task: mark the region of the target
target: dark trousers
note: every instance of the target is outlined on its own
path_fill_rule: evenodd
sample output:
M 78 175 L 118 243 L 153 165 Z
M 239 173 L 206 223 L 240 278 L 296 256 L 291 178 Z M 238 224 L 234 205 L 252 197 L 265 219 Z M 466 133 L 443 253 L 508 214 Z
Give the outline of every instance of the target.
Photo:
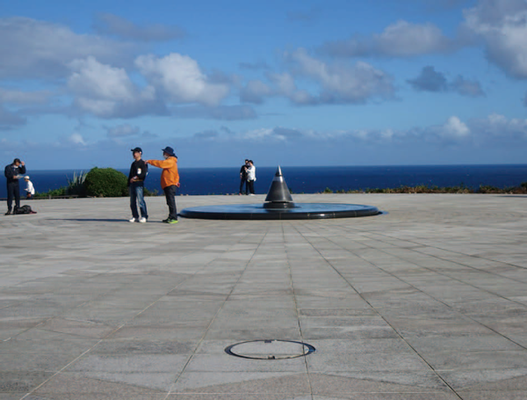
M 7 201 L 8 211 L 12 211 L 12 207 L 13 199 L 15 200 L 15 209 L 20 208 L 20 194 L 19 183 L 20 182 L 17 181 L 13 182 L 8 182 L 7 185 L 7 197 L 8 195 Z
M 243 194 L 243 189 L 245 184 L 245 188 L 246 195 L 248 192 L 248 187 L 247 182 L 245 178 L 242 178 L 240 181 L 240 186 L 239 193 L 242 194 Z
M 140 212 L 142 217 L 148 219 L 147 207 L 144 198 L 144 187 L 142 183 L 131 183 L 129 187 L 130 195 L 130 205 L 132 213 L 133 218 L 139 219 L 138 208 L 137 210 L 137 205 L 139 205 Z
M 254 194 L 254 181 L 248 180 L 247 182 L 248 190 L 251 194 Z
M 163 190 L 165 194 L 166 200 L 167 205 L 169 209 L 169 214 L 168 218 L 171 219 L 177 219 L 177 210 L 175 197 L 177 188 L 174 184 L 171 186 L 165 187 Z

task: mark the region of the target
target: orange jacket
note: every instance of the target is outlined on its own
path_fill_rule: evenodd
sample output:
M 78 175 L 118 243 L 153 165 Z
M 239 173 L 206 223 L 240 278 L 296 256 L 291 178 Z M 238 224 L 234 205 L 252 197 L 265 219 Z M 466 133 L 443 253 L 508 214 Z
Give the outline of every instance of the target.
M 161 176 L 161 187 L 163 188 L 174 185 L 179 186 L 179 176 L 176 157 L 170 157 L 164 160 L 147 160 L 146 163 L 150 164 L 156 167 L 163 169 Z

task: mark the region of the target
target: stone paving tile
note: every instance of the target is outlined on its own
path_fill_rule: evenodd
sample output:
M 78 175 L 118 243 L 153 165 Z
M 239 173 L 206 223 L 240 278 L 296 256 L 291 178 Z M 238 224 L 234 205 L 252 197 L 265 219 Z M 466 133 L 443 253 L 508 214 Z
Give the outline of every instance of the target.
M 489 351 L 467 352 L 459 352 L 453 351 L 438 353 L 431 355 L 425 355 L 425 358 L 432 367 L 438 370 L 472 370 L 495 369 L 506 369 L 521 368 L 527 365 L 527 351 L 523 350 L 521 351 Z
M 103 355 L 126 355 L 147 354 L 180 355 L 191 354 L 197 346 L 199 340 L 187 341 L 166 341 L 117 339 L 113 340 L 107 339 L 97 344 L 97 346 L 91 349 L 90 354 Z
M 366 380 L 363 376 L 351 377 L 317 374 L 312 374 L 310 378 L 310 382 L 315 396 L 327 396 L 327 398 L 364 398 L 375 398 L 375 396 L 390 398 L 390 396 L 400 396 L 404 394 L 410 398 L 420 396 L 425 399 L 428 394 L 432 399 L 439 398 L 456 398 L 453 392 L 433 374 L 397 374 L 390 374 L 386 377 L 379 373 L 375 375 L 371 374 Z M 387 379 L 397 380 L 402 383 L 387 382 Z
M 1 393 L 0 391 L 0 400 L 19 400 L 25 396 L 26 394 L 25 392 L 15 393 Z M 37 400 L 34 396 L 33 399 L 33 400 Z M 32 400 L 31 398 L 28 400 Z
M 34 389 L 53 375 L 53 372 L 37 371 L 29 371 L 2 371 L 0 379 L 0 393 L 7 392 L 22 392 L 26 393 Z
M 353 372 L 364 371 L 407 372 L 412 371 L 420 371 L 428 368 L 426 363 L 414 353 L 408 352 L 374 353 L 367 353 L 347 352 L 324 354 L 316 352 L 308 357 L 307 361 L 310 371 L 314 373 L 321 373 L 344 372 L 349 371 Z
M 224 354 L 200 354 L 193 357 L 185 369 L 186 372 L 214 372 L 218 373 L 223 372 L 286 372 L 305 373 L 306 369 L 305 361 L 301 358 L 289 359 L 276 361 L 274 360 L 249 360 L 228 355 Z
M 479 392 L 475 392 L 461 393 L 463 400 L 521 400 L 525 399 L 525 391 L 503 391 L 491 392 L 487 391 Z
M 527 393 L 527 367 L 511 369 L 484 369 L 474 370 L 438 371 L 443 378 L 448 381 L 451 386 L 457 391 L 461 393 L 474 391 L 478 392 L 485 391 L 502 392 L 523 390 Z
M 343 394 L 336 396 L 313 396 L 313 400 L 459 400 L 459 397 L 454 394 L 442 393 L 418 393 L 365 393 Z
M 275 394 L 262 393 L 250 394 L 243 394 L 229 393 L 227 394 L 177 394 L 168 396 L 166 400 L 313 400 L 312 396 L 308 395 Z
M 31 392 L 25 400 L 46 399 L 198 399 L 332 399 L 517 399 L 524 390 L 527 373 L 527 276 L 525 199 L 517 196 L 391 195 L 319 195 L 295 195 L 296 202 L 339 202 L 374 205 L 390 213 L 373 218 L 302 221 L 211 221 L 182 219 L 176 227 L 159 223 L 167 211 L 162 198 L 147 198 L 151 219 L 147 224 L 129 224 L 127 199 L 86 199 L 35 202 L 37 215 L 0 217 L 0 398 L 10 399 Z M 305 341 L 315 346 L 317 351 L 305 358 L 275 361 L 239 359 L 225 354 L 225 346 L 255 339 L 284 339 Z M 234 196 L 178 196 L 178 207 L 263 201 L 263 196 L 249 198 Z M 40 389 L 32 390 L 51 377 Z M 456 396 L 445 382 L 461 395 Z
M 310 394 L 311 390 L 309 382 L 305 374 L 301 374 L 278 372 L 235 372 L 231 373 L 225 372 L 201 373 L 185 372 L 171 388 L 171 393 L 184 394 L 196 393 L 207 394 L 257 394 L 266 395 L 287 394 L 291 395 Z
M 91 398 L 105 397 L 110 398 L 124 399 L 128 398 L 139 399 L 142 397 L 155 399 L 162 398 L 163 393 L 166 397 L 166 391 L 143 387 L 136 385 L 132 382 L 124 382 L 118 378 L 112 381 L 112 377 L 108 380 L 87 377 L 80 373 L 60 373 L 47 382 L 34 392 L 32 395 L 58 399 L 75 398 L 75 394 L 80 397 Z

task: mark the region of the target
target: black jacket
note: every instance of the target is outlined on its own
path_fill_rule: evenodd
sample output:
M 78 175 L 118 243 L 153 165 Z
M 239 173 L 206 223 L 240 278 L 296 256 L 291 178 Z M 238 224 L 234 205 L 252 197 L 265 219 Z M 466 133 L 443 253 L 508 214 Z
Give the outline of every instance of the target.
M 241 178 L 242 180 L 246 180 L 247 176 L 247 164 L 244 164 L 240 169 Z
M 18 182 L 18 178 L 17 180 L 14 176 L 26 174 L 26 170 L 25 166 L 21 165 L 17 166 L 13 163 L 8 165 L 5 168 L 4 174 L 6 178 L 8 183 Z
M 134 161 L 131 165 L 131 166 L 128 179 L 128 186 L 130 185 L 130 181 L 133 177 L 137 176 L 138 180 L 134 182 L 137 184 L 143 184 L 143 182 L 146 178 L 148 170 L 148 164 L 146 164 L 144 160 L 140 159 L 142 160 L 136 161 Z

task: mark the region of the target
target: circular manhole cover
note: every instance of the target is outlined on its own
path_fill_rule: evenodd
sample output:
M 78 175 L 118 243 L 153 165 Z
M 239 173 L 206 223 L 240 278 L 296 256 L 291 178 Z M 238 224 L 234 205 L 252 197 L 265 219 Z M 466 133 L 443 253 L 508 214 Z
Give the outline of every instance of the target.
M 306 356 L 312 353 L 316 350 L 314 346 L 303 342 L 282 340 L 253 340 L 234 344 L 225 348 L 225 352 L 230 355 L 243 358 L 251 359 L 272 360 L 289 359 Z

